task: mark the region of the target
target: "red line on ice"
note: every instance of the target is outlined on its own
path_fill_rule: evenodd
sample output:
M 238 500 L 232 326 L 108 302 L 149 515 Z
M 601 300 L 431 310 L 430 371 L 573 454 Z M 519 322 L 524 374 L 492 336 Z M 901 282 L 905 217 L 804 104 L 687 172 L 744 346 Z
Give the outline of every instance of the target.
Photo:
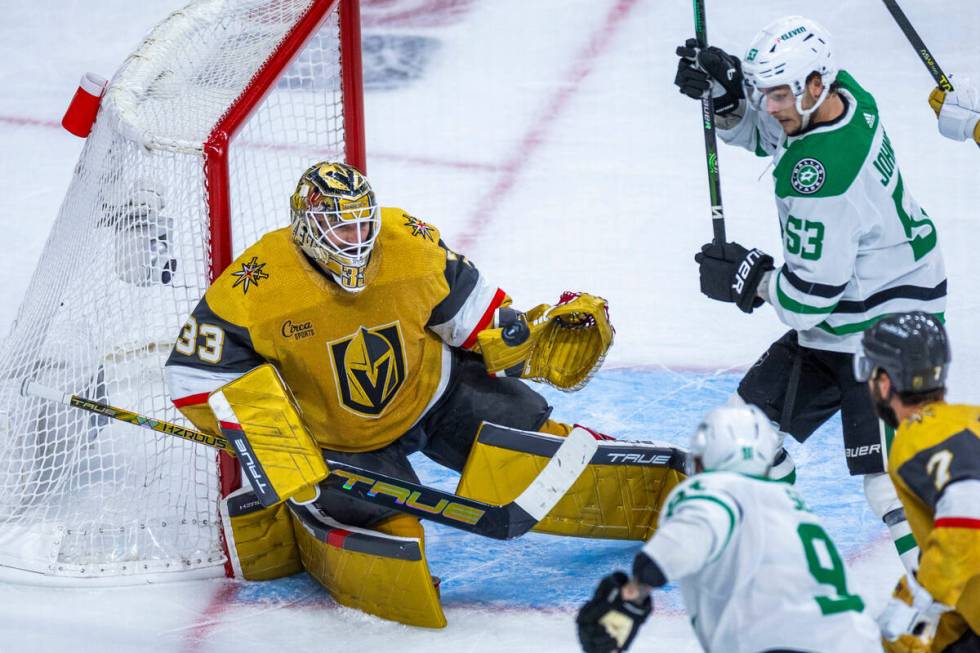
M 51 120 L 44 120 L 18 116 L 0 116 L 0 123 L 22 126 L 40 126 L 54 128 L 60 128 L 61 126 L 60 122 Z
M 197 653 L 206 648 L 209 634 L 212 628 L 221 624 L 221 615 L 233 605 L 235 597 L 238 591 L 238 581 L 224 580 L 219 588 L 213 595 L 209 603 L 200 615 L 197 622 L 184 638 L 184 644 L 181 648 L 181 653 Z
M 513 153 L 501 166 L 501 174 L 497 181 L 477 204 L 475 209 L 468 219 L 455 245 L 459 251 L 467 252 L 492 220 L 495 209 L 500 204 L 499 197 L 507 193 L 516 183 L 519 172 L 533 154 L 545 141 L 549 127 L 560 116 L 585 79 L 593 70 L 595 63 L 610 44 L 617 31 L 639 0 L 617 0 L 610 10 L 601 26 L 594 32 L 586 45 L 575 57 L 572 65 L 562 82 L 558 84 L 558 90 L 548 101 L 543 111 L 537 116 Z
M 434 27 L 448 25 L 458 21 L 462 15 L 469 11 L 473 0 L 418 0 L 414 2 L 403 0 L 377 0 L 371 4 L 365 4 L 362 8 L 362 25 L 366 27 L 383 26 L 412 27 Z

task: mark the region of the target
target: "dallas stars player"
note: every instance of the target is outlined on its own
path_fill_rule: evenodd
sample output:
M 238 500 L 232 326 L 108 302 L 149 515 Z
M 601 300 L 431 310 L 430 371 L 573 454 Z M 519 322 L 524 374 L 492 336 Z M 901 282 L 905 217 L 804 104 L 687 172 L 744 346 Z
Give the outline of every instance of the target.
M 613 337 L 604 299 L 568 293 L 556 307 L 541 305 L 524 314 L 509 307 L 510 299 L 467 260 L 447 247 L 434 227 L 396 208 L 379 208 L 368 181 L 350 165 L 323 162 L 305 170 L 291 199 L 291 226 L 270 232 L 249 248 L 209 287 L 184 326 L 166 366 L 169 389 L 177 407 L 200 429 L 212 432 L 247 413 L 253 437 L 273 438 L 284 456 L 264 472 L 274 491 L 278 482 L 307 507 L 262 506 L 248 494 L 226 503 L 224 518 L 235 569 L 247 578 L 271 578 L 299 571 L 299 560 L 338 600 L 409 624 L 445 626 L 420 547 L 424 533 L 417 519 L 390 509 L 327 493 L 320 495 L 316 483 L 324 477 L 321 448 L 329 459 L 418 483 L 407 454 L 418 451 L 452 470 L 461 471 L 482 421 L 565 437 L 573 427 L 550 419 L 551 406 L 517 377 L 544 380 L 568 390 L 582 386 L 601 361 Z M 321 531 L 290 526 L 298 511 L 325 526 Z M 414 495 L 405 499 L 420 509 L 437 510 Z M 254 488 L 260 500 L 270 493 L 261 482 Z M 280 441 L 308 428 L 286 447 Z
M 771 255 L 733 243 L 705 245 L 697 255 L 702 293 L 713 299 L 734 303 L 747 314 L 767 302 L 791 330 L 771 346 L 742 379 L 735 400 L 759 406 L 782 432 L 802 442 L 837 411 L 841 412 L 846 459 L 851 475 L 862 475 L 869 506 L 887 525 L 905 566 L 913 569 L 917 552 L 899 501 L 885 472 L 886 432 L 870 408 L 866 386 L 854 380 L 850 366 L 862 332 L 886 314 L 918 309 L 942 316 L 946 301 L 946 277 L 935 224 L 909 193 L 890 140 L 882 126 L 874 98 L 834 61 L 829 33 L 816 23 L 799 16 L 773 21 L 754 38 L 742 61 L 714 47 L 698 51 L 693 40 L 677 50 L 681 57 L 676 83 L 693 98 L 710 91 L 715 98 L 720 133 L 724 141 L 773 158 L 776 204 L 783 241 L 783 264 L 777 268 Z M 790 480 L 795 479 L 795 465 L 783 449 L 778 456 L 774 475 Z
M 582 607 L 577 619 L 580 642 L 588 653 L 626 650 L 652 609 L 649 590 L 671 582 L 679 583 L 688 614 L 702 647 L 710 653 L 754 653 L 788 651 L 872 653 L 880 650 L 877 628 L 864 610 L 863 600 L 849 588 L 844 564 L 832 540 L 792 486 L 765 478 L 778 446 L 778 437 L 764 414 L 753 406 L 725 406 L 708 413 L 692 438 L 690 452 L 694 475 L 674 488 L 667 500 L 658 530 L 635 557 L 632 580 L 622 571 L 603 578 L 592 600 Z
M 869 384 L 876 412 L 896 430 L 889 457 L 888 470 L 907 513 L 915 537 L 923 551 L 917 573 L 908 575 L 879 619 L 887 652 L 896 653 L 926 652 L 939 653 L 966 653 L 980 650 L 980 456 L 980 407 L 944 403 L 945 383 L 951 358 L 946 333 L 940 321 L 923 312 L 886 317 L 863 334 L 863 351 L 855 357 L 855 376 Z

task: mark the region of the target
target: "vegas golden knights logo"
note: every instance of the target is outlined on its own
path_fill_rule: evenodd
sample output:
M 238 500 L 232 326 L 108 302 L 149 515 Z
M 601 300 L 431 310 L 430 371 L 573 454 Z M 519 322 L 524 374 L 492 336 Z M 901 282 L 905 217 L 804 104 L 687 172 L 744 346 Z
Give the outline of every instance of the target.
M 357 414 L 372 417 L 379 417 L 403 385 L 405 374 L 404 349 L 398 321 L 384 326 L 370 328 L 360 327 L 356 333 L 328 344 L 341 404 Z

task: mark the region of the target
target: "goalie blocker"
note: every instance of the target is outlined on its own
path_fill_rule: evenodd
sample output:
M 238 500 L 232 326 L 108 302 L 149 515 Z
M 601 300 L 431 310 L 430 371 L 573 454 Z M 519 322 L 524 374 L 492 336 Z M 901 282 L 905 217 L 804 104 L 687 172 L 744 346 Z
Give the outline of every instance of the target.
M 307 430 L 290 393 L 273 365 L 265 363 L 211 393 L 208 400 L 222 434 L 232 445 L 241 464 L 242 473 L 249 481 L 262 505 L 271 506 L 289 497 L 303 504 L 319 497 L 318 483 L 327 477 L 328 471 L 319 447 Z

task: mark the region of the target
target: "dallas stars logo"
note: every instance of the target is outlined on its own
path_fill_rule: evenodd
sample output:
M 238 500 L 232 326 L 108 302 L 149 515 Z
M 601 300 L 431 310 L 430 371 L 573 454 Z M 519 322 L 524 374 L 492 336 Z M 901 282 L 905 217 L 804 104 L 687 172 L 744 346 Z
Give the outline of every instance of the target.
M 826 176 L 825 168 L 821 162 L 815 159 L 809 158 L 803 158 L 793 168 L 790 181 L 793 188 L 800 193 L 807 195 L 815 193 L 823 186 Z
M 415 217 L 404 214 L 403 216 L 407 220 L 403 225 L 412 228 L 412 235 L 422 237 L 430 241 L 433 241 L 432 231 L 434 227 Z
M 257 257 L 254 255 L 248 263 L 242 263 L 242 270 L 233 273 L 231 275 L 239 278 L 234 282 L 233 287 L 237 287 L 242 284 L 244 294 L 246 294 L 251 284 L 258 285 L 259 280 L 269 278 L 270 275 L 262 271 L 266 263 L 257 263 Z

